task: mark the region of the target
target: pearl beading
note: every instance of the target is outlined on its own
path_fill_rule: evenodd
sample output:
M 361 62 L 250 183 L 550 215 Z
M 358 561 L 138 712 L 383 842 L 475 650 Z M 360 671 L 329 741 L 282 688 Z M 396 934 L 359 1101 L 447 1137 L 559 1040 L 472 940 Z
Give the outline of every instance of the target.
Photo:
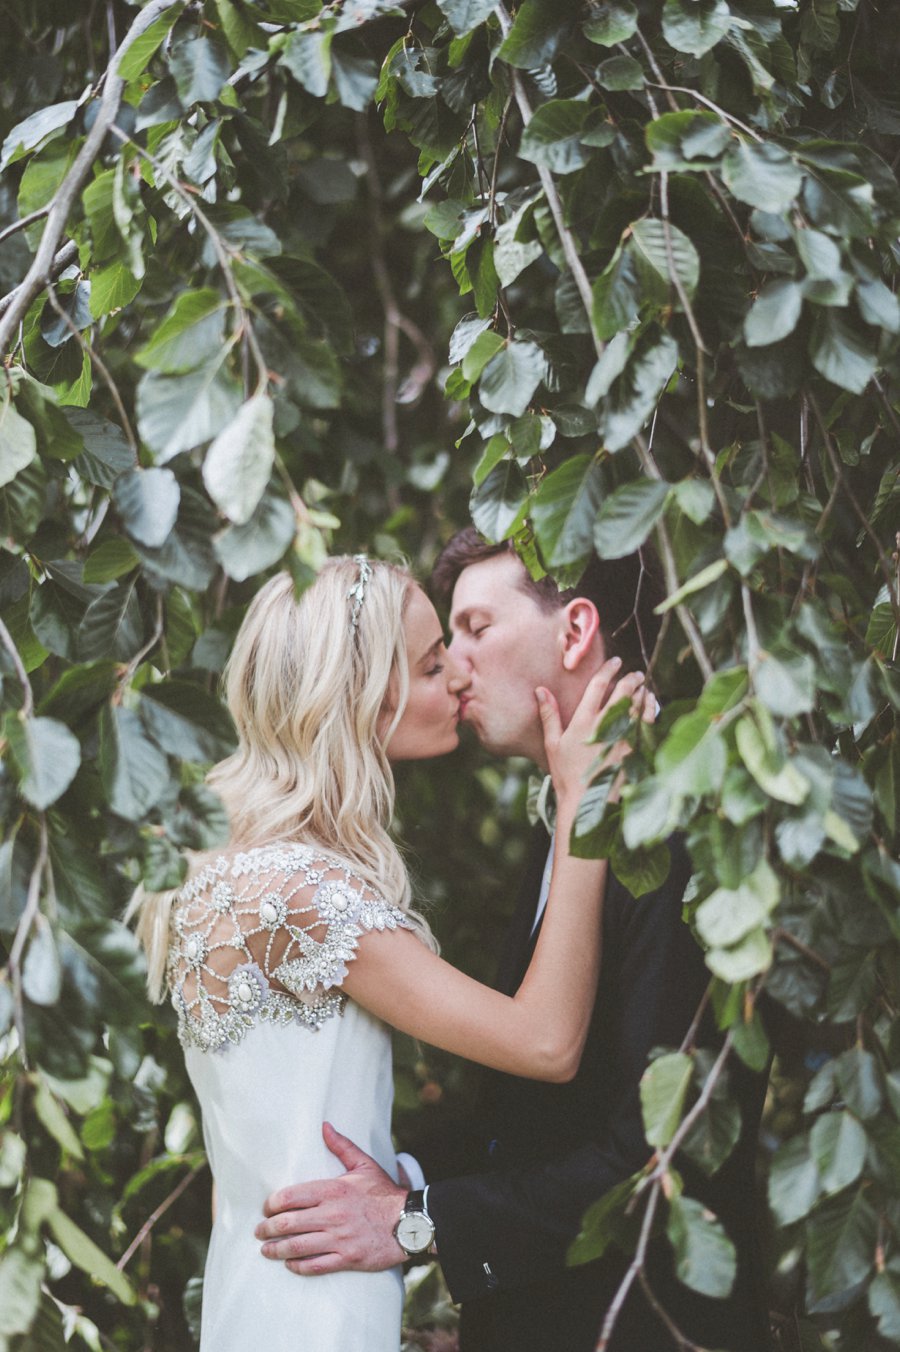
M 274 844 L 218 858 L 187 881 L 174 901 L 167 978 L 183 1047 L 217 1052 L 241 1041 L 258 1021 L 319 1029 L 326 1020 L 343 1012 L 347 997 L 340 989 L 364 932 L 412 928 L 404 912 L 384 900 L 340 859 L 302 844 Z M 224 972 L 217 969 L 217 956 L 239 951 L 246 960 Z M 185 988 L 190 980 L 196 992 L 189 998 Z M 318 939 L 312 930 L 325 930 Z

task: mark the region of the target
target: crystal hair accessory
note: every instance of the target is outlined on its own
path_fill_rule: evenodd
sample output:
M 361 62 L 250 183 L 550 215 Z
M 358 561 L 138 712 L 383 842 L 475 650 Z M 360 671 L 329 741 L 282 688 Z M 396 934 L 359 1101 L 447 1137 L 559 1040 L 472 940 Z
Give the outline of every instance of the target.
M 360 572 L 358 580 L 350 588 L 347 593 L 347 597 L 351 602 L 351 611 L 350 626 L 352 634 L 357 631 L 361 609 L 365 600 L 367 587 L 372 575 L 372 569 L 368 558 L 364 555 L 357 555 L 352 558 L 359 566 Z

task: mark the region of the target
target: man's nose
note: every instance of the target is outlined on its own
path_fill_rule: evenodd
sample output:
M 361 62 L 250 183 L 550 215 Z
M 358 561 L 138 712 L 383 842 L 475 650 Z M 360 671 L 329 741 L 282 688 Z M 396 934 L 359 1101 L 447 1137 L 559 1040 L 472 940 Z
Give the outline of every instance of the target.
M 471 680 L 471 675 L 461 664 L 457 659 L 457 655 L 450 652 L 449 645 L 445 652 L 448 674 L 448 688 L 456 695 L 468 686 Z

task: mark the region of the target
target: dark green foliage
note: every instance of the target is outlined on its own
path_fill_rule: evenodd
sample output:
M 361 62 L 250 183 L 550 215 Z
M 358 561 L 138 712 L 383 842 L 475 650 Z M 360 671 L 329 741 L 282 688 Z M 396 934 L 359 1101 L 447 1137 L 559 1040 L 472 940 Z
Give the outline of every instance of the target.
M 712 1002 L 731 1055 L 760 1068 L 769 1048 L 755 1005 L 763 988 L 832 1054 L 814 1076 L 801 1057 L 776 1082 L 769 1195 L 781 1261 L 778 1292 L 805 1347 L 900 1346 L 900 1049 L 897 678 L 900 364 L 897 12 L 872 0 L 629 0 L 591 5 L 525 0 L 512 11 L 471 0 L 415 6 L 309 0 L 150 0 L 148 24 L 122 58 L 123 102 L 75 191 L 55 243 L 54 285 L 0 311 L 6 374 L 0 396 L 0 672 L 3 707 L 0 1030 L 6 1059 L 0 1175 L 8 1246 L 0 1258 L 0 1346 L 61 1345 L 55 1308 L 42 1303 L 43 1233 L 103 1287 L 53 1269 L 52 1290 L 125 1348 L 186 1345 L 197 1318 L 195 1287 L 181 1310 L 184 1277 L 200 1271 L 205 1225 L 178 1200 L 147 1258 L 128 1260 L 141 1301 L 123 1314 L 112 1298 L 131 1299 L 106 1259 L 199 1161 L 197 1132 L 166 1013 L 150 1019 L 133 942 L 118 918 L 134 885 L 176 886 L 185 849 L 213 845 L 225 824 L 201 773 L 232 744 L 214 687 L 245 604 L 268 571 L 286 566 L 303 587 L 329 549 L 402 550 L 423 566 L 467 512 L 490 540 L 512 538 L 533 571 L 572 583 L 593 553 L 612 560 L 652 542 L 663 561 L 662 642 L 646 656 L 664 705 L 656 725 L 638 729 L 621 805 L 609 805 L 604 779 L 588 792 L 576 828 L 575 850 L 602 854 L 637 896 L 665 876 L 669 833 L 685 830 L 694 864 L 686 915 L 708 952 Z M 728 1060 L 666 1048 L 645 1075 L 643 1103 L 656 1163 L 594 1209 L 575 1248 L 582 1261 L 610 1242 L 632 1249 L 655 1212 L 686 1283 L 714 1298 L 730 1289 L 734 1258 L 726 1236 L 681 1195 L 675 1148 L 711 1173 L 726 1159 L 740 1129 L 727 1094 Z M 11 0 L 4 21 L 0 228 L 51 203 L 102 110 L 93 91 L 109 60 L 108 35 L 55 0 Z M 520 845 L 520 784 L 467 754 L 457 767 L 401 776 L 400 816 L 437 898 L 468 892 L 449 949 L 485 975 L 483 889 L 498 895 Z M 22 282 L 45 227 L 41 218 L 0 242 L 0 287 Z M 409 1108 L 441 1088 L 405 1051 L 398 1065 L 398 1102 Z M 144 12 L 118 0 L 109 7 L 119 40 Z M 466 848 L 448 855 L 446 822 L 453 818 Z M 436 1063 L 448 1087 L 461 1073 Z

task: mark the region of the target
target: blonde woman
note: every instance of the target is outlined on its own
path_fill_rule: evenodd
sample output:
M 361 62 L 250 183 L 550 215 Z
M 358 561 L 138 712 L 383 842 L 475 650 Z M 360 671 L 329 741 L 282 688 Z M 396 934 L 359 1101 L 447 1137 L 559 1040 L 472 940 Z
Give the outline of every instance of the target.
M 402 1301 L 401 1271 L 333 1273 L 308 1283 L 262 1257 L 253 1233 L 264 1199 L 281 1180 L 331 1176 L 341 1169 L 323 1143 L 322 1121 L 332 1122 L 390 1171 L 396 1169 L 390 1133 L 392 1078 L 389 1025 L 462 1056 L 517 1075 L 560 1081 L 575 1074 L 585 1040 L 598 972 L 603 862 L 575 859 L 561 849 L 554 864 L 547 912 L 529 973 L 515 997 L 504 996 L 468 978 L 438 957 L 426 923 L 411 908 L 407 870 L 389 831 L 393 805 L 392 762 L 443 755 L 457 746 L 458 692 L 466 681 L 445 653 L 441 628 L 431 603 L 405 570 L 360 556 L 332 560 L 298 601 L 286 573 L 265 584 L 248 610 L 227 667 L 227 693 L 240 747 L 208 777 L 229 810 L 230 842 L 221 854 L 198 861 L 181 891 L 143 900 L 138 927 L 148 955 L 152 997 L 173 999 L 189 1073 L 199 1100 L 218 1201 L 204 1283 L 201 1352 L 234 1352 L 255 1346 L 270 1352 L 398 1352 Z M 538 690 L 547 755 L 558 796 L 559 840 L 566 842 L 595 748 L 584 745 L 608 698 L 637 697 L 642 678 L 632 673 L 615 684 L 616 660 L 595 675 L 565 733 L 552 695 Z M 419 1243 L 414 1216 L 398 1239 L 411 1252 Z

